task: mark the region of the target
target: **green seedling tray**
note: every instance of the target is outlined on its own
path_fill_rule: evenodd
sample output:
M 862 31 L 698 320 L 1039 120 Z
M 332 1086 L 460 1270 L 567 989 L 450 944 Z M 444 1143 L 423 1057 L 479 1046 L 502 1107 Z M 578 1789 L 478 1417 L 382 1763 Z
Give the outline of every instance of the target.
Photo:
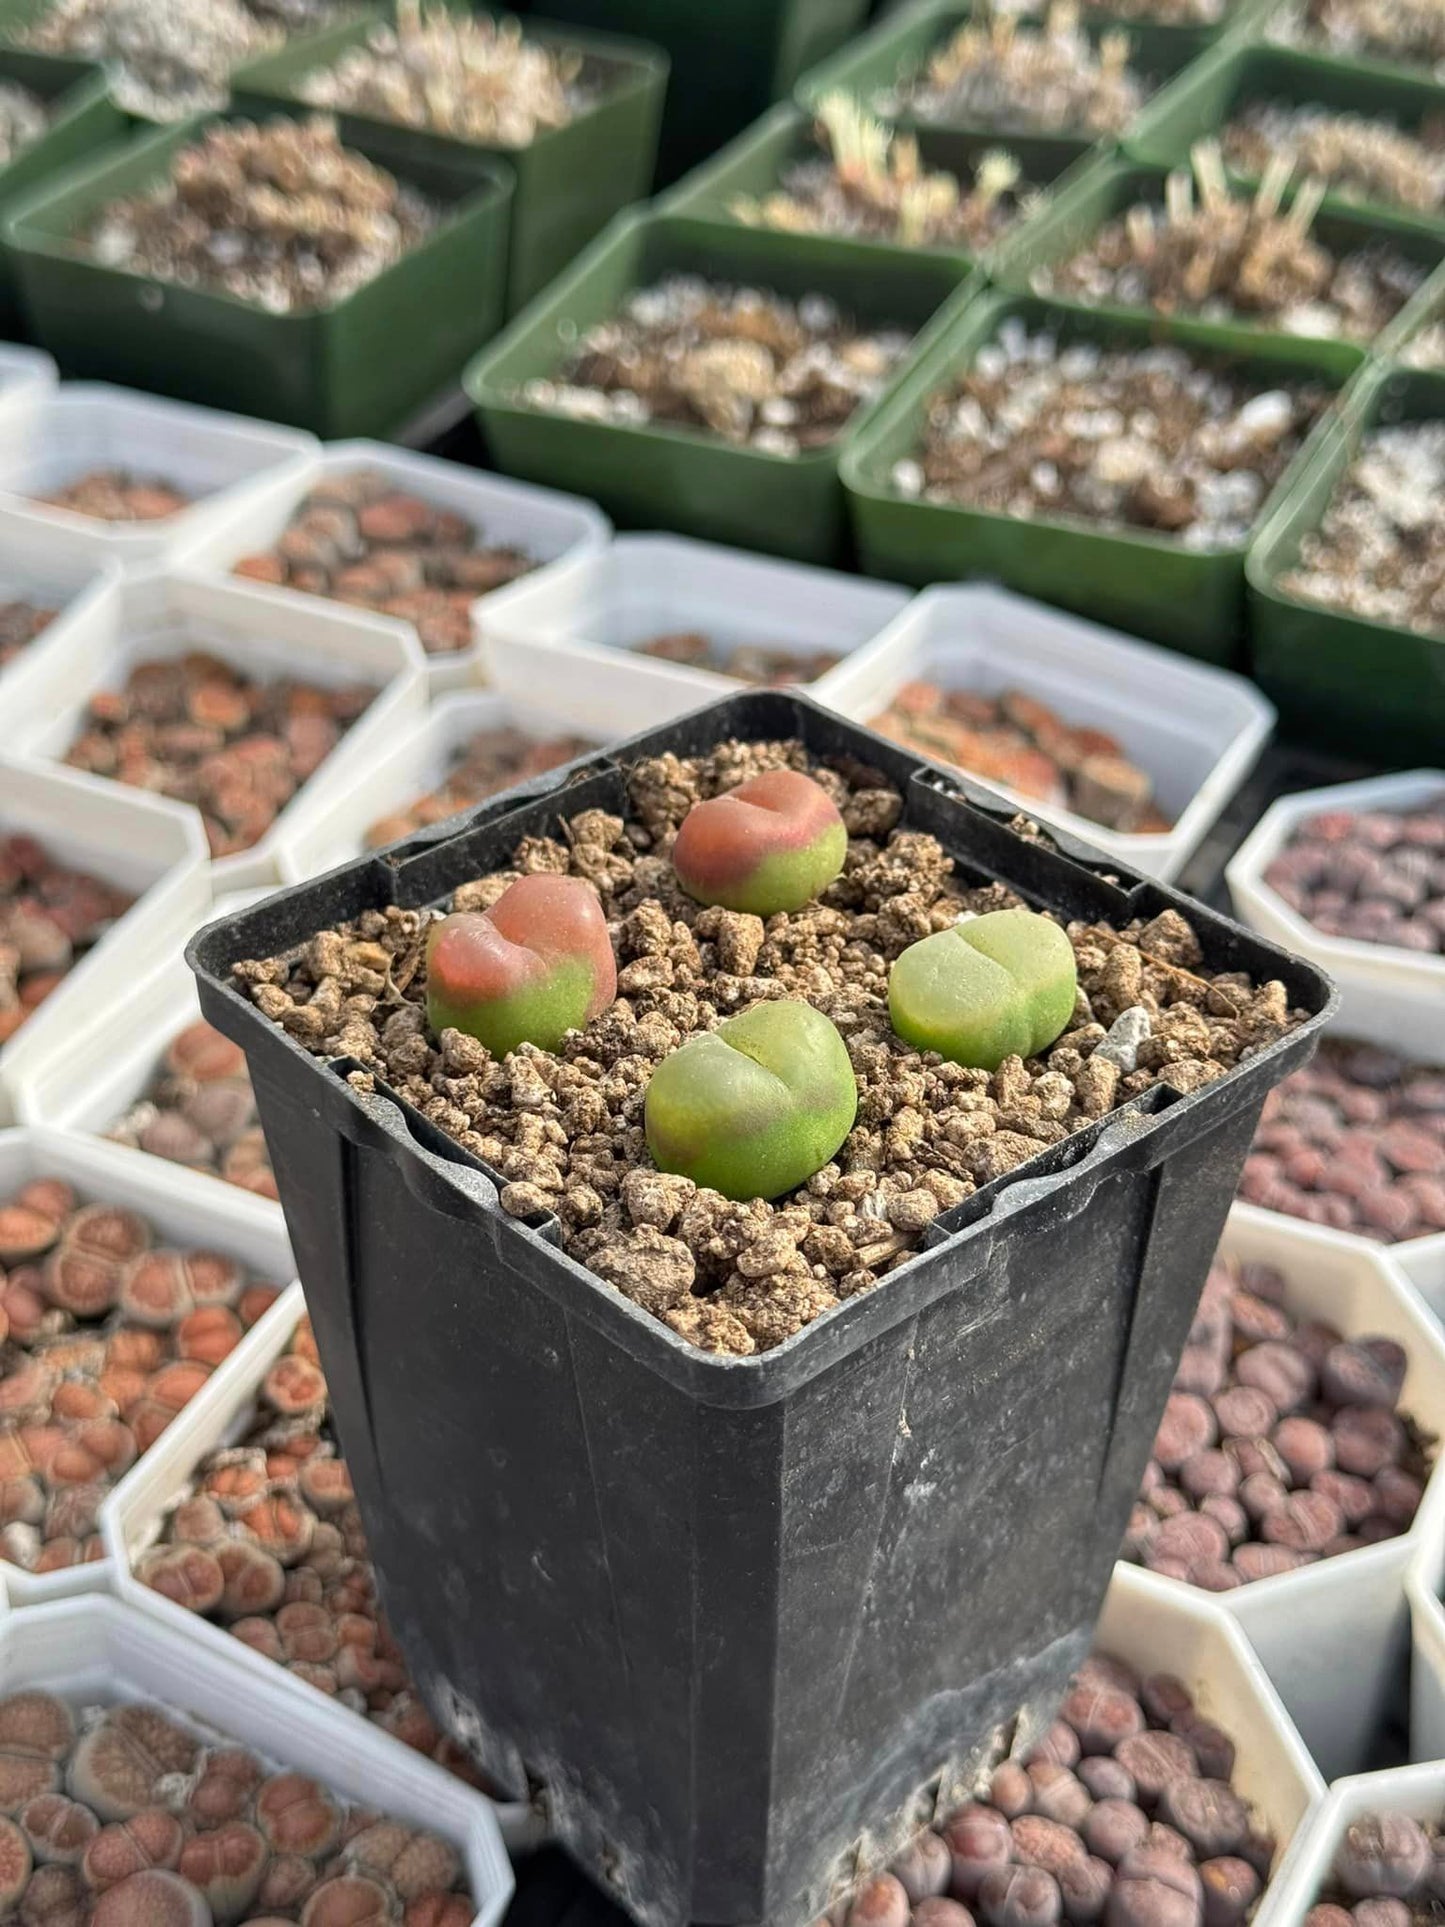
M 1377 426 L 1445 418 L 1445 374 L 1384 368 L 1371 370 L 1354 391 L 1332 432 L 1321 437 L 1276 496 L 1249 550 L 1246 567 L 1252 670 L 1257 681 L 1277 704 L 1285 727 L 1302 738 L 1354 755 L 1405 767 L 1415 760 L 1438 761 L 1445 736 L 1445 638 L 1406 630 L 1297 599 L 1280 588 L 1280 578 L 1297 563 L 1303 540 L 1317 529 L 1366 432 Z
M 855 96 L 871 112 L 879 95 L 914 76 L 933 53 L 974 16 L 974 7 L 951 0 L 889 15 L 874 30 L 804 77 L 796 92 L 797 105 L 811 115 L 826 92 L 841 91 Z M 1130 66 L 1162 83 L 1169 81 L 1209 46 L 1216 30 L 1138 24 L 1105 17 L 1085 23 L 1088 36 L 1096 42 L 1114 28 L 1128 33 L 1132 46 Z M 1088 133 L 1014 133 L 948 122 L 948 132 L 973 135 L 1016 156 L 1029 179 L 1050 181 L 1102 144 Z M 946 125 L 906 111 L 884 117 L 910 132 Z
M 1310 56 L 1337 60 L 1362 80 L 1410 78 L 1427 81 L 1435 77 L 1439 63 L 1393 59 L 1381 54 L 1362 56 L 1332 50 L 1325 44 L 1297 46 L 1290 42 L 1273 38 L 1274 23 L 1287 11 L 1289 0 L 1242 0 L 1237 21 L 1232 24 L 1227 36 L 1236 45 L 1256 44 L 1274 46 Z
M 1270 46 L 1228 44 L 1215 48 L 1151 101 L 1126 135 L 1123 146 L 1129 158 L 1150 166 L 1169 168 L 1187 163 L 1196 142 L 1221 133 L 1238 111 L 1260 100 L 1288 106 L 1315 106 L 1389 121 L 1405 133 L 1418 135 L 1424 120 L 1445 114 L 1445 87 L 1429 80 L 1399 75 L 1362 75 L 1347 61 Z M 1445 220 L 1445 212 L 1404 209 L 1332 191 L 1323 204 L 1327 211 L 1354 215 L 1374 208 L 1437 224 Z M 1236 185 L 1254 188 L 1259 177 L 1227 169 Z
M 74 237 L 113 200 L 155 187 L 166 177 L 174 154 L 222 116 L 192 117 L 75 169 L 19 206 L 0 227 L 37 338 L 69 375 L 103 379 L 307 428 L 329 438 L 385 434 L 457 377 L 468 354 L 497 330 L 504 310 L 510 170 L 484 156 L 405 156 L 395 130 L 374 125 L 349 145 L 443 205 L 447 212 L 434 233 L 373 281 L 330 307 L 278 315 L 223 293 L 179 286 L 92 260 Z
M 1007 320 L 1017 316 L 1032 332 L 1044 326 L 1063 340 L 1115 345 L 1174 343 L 1217 359 L 1267 387 L 1309 379 L 1342 389 L 1360 364 L 1358 355 L 1338 344 L 1259 339 L 1207 325 L 1104 315 L 1024 296 L 990 293 L 973 300 L 940 332 L 854 440 L 840 465 L 858 552 L 868 574 L 918 585 L 982 577 L 1205 661 L 1231 666 L 1243 658 L 1244 547 L 1200 554 L 1165 536 L 1131 529 L 1112 529 L 1075 517 L 1025 519 L 967 507 L 923 502 L 896 494 L 890 481 L 894 462 L 917 452 L 928 401 L 967 367 Z
M 730 209 L 738 197 L 763 198 L 779 186 L 783 173 L 792 162 L 816 157 L 823 151 L 814 135 L 812 117 L 784 103 L 773 110 L 714 159 L 685 178 L 659 203 L 668 211 L 699 219 L 741 226 Z M 920 153 L 925 166 L 970 180 L 980 157 L 1007 145 L 995 139 L 931 128 L 916 132 Z M 962 245 L 907 248 L 898 243 L 875 239 L 829 237 L 871 259 L 881 252 L 934 259 L 946 258 L 967 269 L 992 257 L 993 247 L 977 255 Z M 1053 178 L 1026 177 L 1025 184 L 1042 191 L 1051 186 Z
M 672 62 L 672 77 L 662 135 L 661 178 L 670 181 L 707 156 L 789 91 L 803 72 L 839 47 L 864 24 L 868 0 L 542 0 L 536 11 L 554 20 L 631 35 L 663 47 Z M 511 10 L 530 14 L 530 0 Z
M 1039 271 L 1071 259 L 1107 223 L 1138 201 L 1163 206 L 1167 170 L 1106 156 L 1079 170 L 1064 188 L 1002 242 L 992 258 L 991 277 L 1008 291 L 1038 293 L 1059 305 L 1103 315 L 1128 316 L 1151 312 L 1107 302 L 1087 305 L 1036 287 Z M 1313 234 L 1338 256 L 1386 241 L 1427 270 L 1427 277 L 1410 301 L 1369 347 L 1375 354 L 1388 355 L 1435 305 L 1445 287 L 1445 230 L 1438 224 L 1380 211 L 1321 211 L 1313 225 Z M 1260 326 L 1244 315 L 1219 324 L 1257 341 L 1305 339 Z
M 554 277 L 621 209 L 645 197 L 651 189 L 667 75 L 666 55 L 641 43 L 528 21 L 527 37 L 578 52 L 583 58 L 582 81 L 597 88 L 597 99 L 565 127 L 545 131 L 526 146 L 466 142 L 370 116 L 346 112 L 338 117 L 344 139 L 362 138 L 378 125 L 397 129 L 406 159 L 450 161 L 457 153 L 491 155 L 509 164 L 514 173 L 506 311 L 513 314 Z M 232 83 L 232 105 L 240 111 L 294 110 L 305 105 L 300 89 L 305 79 L 363 41 L 375 26 L 395 17 L 388 5 L 294 42 L 237 70 Z
M 712 281 L 762 288 L 795 299 L 812 292 L 831 296 L 865 325 L 898 324 L 922 332 L 964 279 L 950 261 L 877 252 L 861 262 L 856 247 L 706 222 L 660 212 L 622 215 L 583 258 L 468 367 L 464 380 L 497 466 L 509 473 L 596 498 L 619 525 L 668 529 L 824 564 L 841 558 L 846 525 L 838 458 L 870 411 L 866 405 L 829 446 L 810 454 L 780 458 L 684 429 L 581 422 L 525 405 L 517 397 L 528 379 L 554 376 L 569 346 L 591 327 L 614 316 L 629 293 L 673 272 L 700 273 Z
M 44 99 L 51 113 L 50 125 L 41 137 L 0 170 L 0 217 L 44 182 L 79 159 L 123 138 L 130 123 L 110 99 L 106 79 L 97 66 L 0 45 L 0 79 L 27 87 Z M 0 250 L 0 334 L 13 339 L 25 332 L 21 301 L 10 258 Z

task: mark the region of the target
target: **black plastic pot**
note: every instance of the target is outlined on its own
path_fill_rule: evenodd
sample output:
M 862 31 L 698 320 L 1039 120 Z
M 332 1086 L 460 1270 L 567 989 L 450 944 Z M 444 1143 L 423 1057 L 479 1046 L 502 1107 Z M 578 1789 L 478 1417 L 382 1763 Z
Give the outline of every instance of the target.
M 1126 922 L 1187 901 L 1073 842 L 1033 843 L 1009 828 L 1013 805 L 943 774 L 796 694 L 743 693 L 210 926 L 190 946 L 205 1015 L 244 1046 L 389 1615 L 435 1712 L 513 1790 L 528 1771 L 545 1783 L 557 1834 L 643 1922 L 802 1924 L 860 1864 L 893 1849 L 926 1812 L 958 1805 L 994 1756 L 1037 1735 L 1085 1652 L 1203 1278 L 1268 1088 L 1307 1058 L 1333 998 L 1325 976 L 1212 912 L 1187 905 L 1211 966 L 1282 979 L 1311 1022 L 1189 1097 L 1157 1088 L 967 1200 L 933 1225 L 913 1262 L 769 1353 L 730 1360 L 696 1351 L 561 1252 L 554 1222 L 526 1225 L 502 1214 L 489 1170 L 385 1092 L 365 1097 L 267 1021 L 230 984 L 234 961 L 276 953 L 370 907 L 432 904 L 576 810 L 623 807 L 622 768 L 640 756 L 798 734 L 818 757 L 856 755 L 885 770 L 906 795 L 905 825 L 940 837 L 966 879 L 998 878 L 1063 916 Z

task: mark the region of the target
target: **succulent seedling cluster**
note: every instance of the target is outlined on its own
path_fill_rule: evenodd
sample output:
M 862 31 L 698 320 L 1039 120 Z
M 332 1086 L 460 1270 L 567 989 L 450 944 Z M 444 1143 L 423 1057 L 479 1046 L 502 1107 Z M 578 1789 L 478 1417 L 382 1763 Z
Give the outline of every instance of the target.
M 654 1071 L 644 1100 L 647 1143 L 657 1167 L 735 1200 L 775 1199 L 799 1187 L 837 1153 L 856 1121 L 857 1083 L 846 1044 L 832 1020 L 803 1000 L 781 1000 L 761 1003 L 679 1046 Z M 600 898 L 584 879 L 537 873 L 511 883 L 488 911 L 456 911 L 436 923 L 427 946 L 427 1015 L 433 1033 L 459 1029 L 501 1057 L 526 1043 L 548 1051 L 610 1007 L 617 994 L 616 964 Z M 892 965 L 888 998 L 893 1028 L 904 1041 L 962 1064 L 993 1070 L 1009 1055 L 1034 1056 L 1061 1035 L 1075 1008 L 1076 978 L 1073 948 L 1059 925 L 1024 908 L 976 917 L 912 945 Z M 776 768 L 692 806 L 672 843 L 673 873 L 688 895 L 705 906 L 764 919 L 802 910 L 826 891 L 844 869 L 849 842 L 842 816 L 826 789 L 802 772 Z

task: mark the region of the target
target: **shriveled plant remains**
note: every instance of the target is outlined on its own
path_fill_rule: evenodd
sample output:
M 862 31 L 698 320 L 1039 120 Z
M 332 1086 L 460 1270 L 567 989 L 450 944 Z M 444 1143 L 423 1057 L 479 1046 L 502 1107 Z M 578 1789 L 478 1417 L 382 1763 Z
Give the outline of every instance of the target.
M 929 169 L 922 161 L 916 137 L 891 130 L 846 93 L 833 92 L 819 104 L 818 133 L 826 153 L 794 163 L 786 169 L 777 190 L 760 198 L 739 196 L 730 206 L 735 217 L 746 224 L 797 233 L 819 233 L 891 241 L 909 247 L 964 245 L 977 249 L 988 245 L 1020 217 L 1025 197 L 1020 191 L 1021 169 L 1014 157 L 1000 151 L 982 155 L 969 187 L 951 172 Z
M 1294 171 L 1289 156 L 1275 155 L 1253 197 L 1235 195 L 1229 187 L 1219 146 L 1211 141 L 1195 149 L 1192 173 L 1181 169 L 1168 177 L 1163 208 L 1142 200 L 1102 227 L 1085 249 L 1057 266 L 1042 268 L 1034 278 L 1036 290 L 1073 299 L 1218 320 L 1240 318 L 1290 334 L 1370 342 L 1394 318 L 1423 284 L 1427 270 L 1382 241 L 1337 256 L 1311 232 L 1328 184 L 1314 175 L 1303 181 L 1287 208 L 1284 204 Z
M 1129 64 L 1131 44 L 1126 33 L 1106 32 L 1096 44 L 1082 28 L 1075 0 L 1054 0 L 1040 24 L 1025 23 L 1008 14 L 983 9 L 932 55 L 920 73 L 880 98 L 877 109 L 889 118 L 906 112 L 933 123 L 1008 132 L 1118 134 L 1131 121 L 1149 90 Z
M 1430 117 L 1417 135 L 1408 134 L 1388 120 L 1263 99 L 1250 103 L 1225 129 L 1222 141 L 1223 156 L 1233 171 L 1261 178 L 1279 157 L 1327 183 L 1331 192 L 1352 200 L 1380 202 L 1412 210 L 1433 211 L 1445 201 L 1445 118 Z
M 1323 49 L 1336 55 L 1439 67 L 1445 63 L 1445 0 L 1295 0 L 1272 17 L 1268 32 L 1275 41 Z

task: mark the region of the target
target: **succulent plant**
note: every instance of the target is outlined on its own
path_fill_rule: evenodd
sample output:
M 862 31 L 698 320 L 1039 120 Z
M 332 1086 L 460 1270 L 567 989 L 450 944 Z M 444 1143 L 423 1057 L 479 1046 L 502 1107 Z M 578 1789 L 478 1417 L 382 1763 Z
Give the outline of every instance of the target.
M 1075 954 L 1066 932 L 1049 917 L 1021 908 L 974 917 L 914 943 L 896 959 L 889 974 L 889 1006 L 894 1032 L 920 1050 L 933 1051 L 954 1062 L 994 1071 L 1006 1056 L 1036 1056 L 1061 1034 L 1073 1014 L 1077 985 Z
M 646 1091 L 645 1120 L 649 1149 L 657 1166 L 735 1200 L 774 1199 L 804 1183 L 836 1153 L 853 1125 L 857 1107 L 857 1081 L 842 1037 L 829 1018 L 803 1002 L 765 1001 L 682 1046 L 657 1066 Z
M 837 806 L 818 783 L 798 771 L 774 769 L 694 806 L 684 819 L 671 852 L 674 868 L 681 886 L 698 902 L 762 916 L 800 909 L 827 888 L 841 872 L 847 851 L 847 833 Z
M 606 922 L 596 890 L 582 879 L 545 874 L 522 877 L 505 890 L 488 912 L 454 912 L 434 926 L 427 949 L 427 1015 L 434 1033 L 452 1027 L 475 1037 L 499 1058 L 526 1042 L 554 1051 L 570 1029 L 578 1028 L 607 1008 L 616 996 L 616 967 Z

